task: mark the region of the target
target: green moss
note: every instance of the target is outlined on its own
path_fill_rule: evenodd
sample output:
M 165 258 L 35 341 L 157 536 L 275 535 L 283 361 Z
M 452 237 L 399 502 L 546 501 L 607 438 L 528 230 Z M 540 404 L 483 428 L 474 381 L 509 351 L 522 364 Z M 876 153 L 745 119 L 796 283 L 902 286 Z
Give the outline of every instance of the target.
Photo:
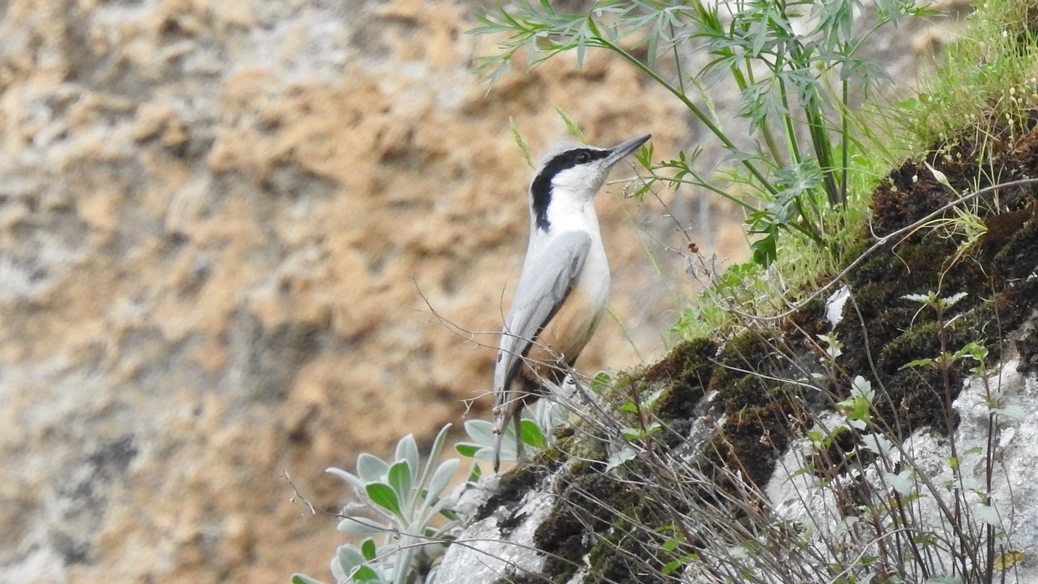
M 645 374 L 646 380 L 662 382 L 665 386 L 655 405 L 655 413 L 665 421 L 688 419 L 709 385 L 714 365 L 713 359 L 717 351 L 717 345 L 708 339 L 696 339 L 680 344 L 662 360 L 648 369 Z
M 729 386 L 721 389 L 719 397 L 728 415 L 737 415 L 744 409 L 764 406 L 768 403 L 772 390 L 764 378 L 754 375 L 746 375 Z
M 557 437 L 551 447 L 544 450 L 537 458 L 537 462 L 558 469 L 565 461 L 578 460 L 578 464 L 586 464 L 590 462 L 603 460 L 605 455 L 601 441 L 592 439 L 584 432 L 575 432 L 563 437 Z
M 644 569 L 646 565 L 662 567 L 666 560 L 661 546 L 663 539 L 650 538 L 640 527 L 621 517 L 638 517 L 638 508 L 631 507 L 621 510 L 611 527 L 592 548 L 588 554 L 588 562 L 592 567 L 584 582 L 619 582 L 662 583 L 666 581 L 661 574 L 648 572 Z M 641 537 L 631 537 L 632 532 L 640 533 Z M 632 558 L 638 558 L 638 563 L 632 562 Z
M 575 465 L 560 482 L 562 488 L 556 504 L 550 514 L 536 529 L 533 540 L 537 548 L 549 554 L 545 561 L 544 572 L 552 575 L 554 582 L 566 582 L 583 563 L 582 558 L 591 548 L 591 543 L 586 536 L 588 529 L 595 534 L 608 528 L 613 517 L 613 510 L 629 507 L 617 496 L 623 492 L 622 486 L 610 475 L 593 471 L 591 465 Z
M 1036 271 L 1038 258 L 1038 224 L 1032 224 L 1026 227 L 1022 227 L 1011 235 L 1005 245 L 996 253 L 992 264 L 995 274 L 1004 279 L 1021 279 L 1029 277 Z
M 717 351 L 717 346 L 714 341 L 704 338 L 700 338 L 682 342 L 668 353 L 663 359 L 649 367 L 645 372 L 645 376 L 649 381 L 670 380 L 703 385 L 709 380 L 709 371 L 703 371 L 704 367 L 708 368 Z
M 941 353 L 940 332 L 942 326 L 934 321 L 915 325 L 883 346 L 880 352 L 878 362 L 880 371 L 890 375 L 896 374 L 903 366 L 912 361 L 920 359 L 933 359 Z
M 726 342 L 719 356 L 713 369 L 709 386 L 711 390 L 722 391 L 751 372 L 766 370 L 775 364 L 770 363 L 772 354 L 775 350 L 769 339 L 773 332 L 763 332 L 752 330 L 746 330 Z
M 793 329 L 812 338 L 816 338 L 820 334 L 828 333 L 830 328 L 825 316 L 825 300 L 821 297 L 815 297 L 799 308 L 789 319 Z
M 645 377 L 644 370 L 621 371 L 615 374 L 612 383 L 601 397 L 606 407 L 619 412 L 621 407 L 627 404 L 637 403 L 642 404 L 643 396 L 647 396 L 652 393 L 652 386 Z

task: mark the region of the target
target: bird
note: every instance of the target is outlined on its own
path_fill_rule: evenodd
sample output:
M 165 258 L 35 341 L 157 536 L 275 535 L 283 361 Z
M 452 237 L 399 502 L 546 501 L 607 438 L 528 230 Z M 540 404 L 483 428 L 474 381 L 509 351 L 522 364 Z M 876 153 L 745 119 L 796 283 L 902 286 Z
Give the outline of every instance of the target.
M 493 468 L 498 473 L 504 430 L 510 420 L 514 425 L 518 457 L 522 459 L 521 409 L 547 392 L 546 382 L 560 385 L 593 334 L 605 310 L 610 284 L 610 272 L 593 200 L 614 165 L 648 141 L 652 135 L 641 135 L 608 148 L 569 144 L 559 144 L 550 149 L 540 163 L 528 190 L 530 227 L 528 245 L 516 292 L 502 329 L 494 373 L 494 431 Z

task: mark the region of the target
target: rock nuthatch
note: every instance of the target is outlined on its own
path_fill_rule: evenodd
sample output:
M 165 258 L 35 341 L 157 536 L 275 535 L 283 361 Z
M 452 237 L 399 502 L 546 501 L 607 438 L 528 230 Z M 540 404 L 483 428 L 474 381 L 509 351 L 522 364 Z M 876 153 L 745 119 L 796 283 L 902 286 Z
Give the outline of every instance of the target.
M 614 164 L 643 145 L 652 136 L 643 135 L 606 148 L 569 144 L 554 147 L 542 160 L 529 189 L 530 238 L 516 293 L 502 331 L 494 374 L 495 422 L 494 471 L 499 469 L 502 434 L 509 420 L 514 422 L 518 456 L 522 456 L 520 414 L 524 404 L 538 399 L 545 392 L 544 381 L 560 385 L 592 335 L 606 307 L 610 282 L 610 273 L 593 200 Z

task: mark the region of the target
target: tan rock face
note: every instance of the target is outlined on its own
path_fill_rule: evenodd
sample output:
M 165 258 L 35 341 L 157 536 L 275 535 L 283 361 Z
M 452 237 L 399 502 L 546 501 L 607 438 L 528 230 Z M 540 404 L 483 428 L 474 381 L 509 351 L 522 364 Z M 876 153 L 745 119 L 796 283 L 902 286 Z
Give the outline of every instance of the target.
M 677 105 L 626 67 L 593 55 L 583 72 L 567 59 L 503 81 L 491 93 L 472 73 L 471 58 L 479 52 L 465 5 L 412 1 L 327 3 L 194 0 L 86 1 L 14 0 L 0 4 L 0 350 L 0 453 L 5 467 L 0 491 L 0 582 L 282 582 L 295 570 L 325 576 L 328 558 L 341 539 L 328 517 L 308 513 L 282 472 L 321 510 L 335 510 L 347 493 L 341 482 L 322 473 L 328 465 L 350 466 L 359 450 L 379 452 L 408 431 L 427 438 L 445 422 L 462 420 L 466 400 L 483 395 L 490 383 L 495 334 L 518 276 L 527 230 L 525 191 L 530 174 L 509 134 L 511 116 L 537 153 L 566 133 L 553 107 L 562 106 L 600 145 L 651 131 L 658 149 L 670 150 L 685 130 Z M 648 354 L 660 348 L 659 326 L 674 318 L 626 214 L 638 206 L 607 194 L 598 202 L 617 274 L 613 305 Z M 584 370 L 633 364 L 637 357 L 617 324 L 606 321 L 582 362 Z M 481 399 L 469 416 L 487 415 L 488 399 Z

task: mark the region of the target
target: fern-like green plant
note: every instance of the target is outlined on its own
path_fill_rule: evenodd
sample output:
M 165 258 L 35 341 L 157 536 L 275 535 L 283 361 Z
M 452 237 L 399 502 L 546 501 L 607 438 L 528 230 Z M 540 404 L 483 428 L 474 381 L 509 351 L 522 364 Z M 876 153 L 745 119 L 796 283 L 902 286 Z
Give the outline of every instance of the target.
M 912 0 L 876 0 L 874 22 L 863 30 L 855 27 L 855 13 L 865 10 L 860 0 L 741 0 L 723 3 L 695 1 L 607 0 L 592 3 L 584 12 L 570 13 L 557 10 L 549 0 L 519 0 L 476 14 L 482 25 L 469 32 L 502 38 L 497 54 L 479 58 L 480 70 L 492 83 L 511 68 L 513 60 L 523 52 L 533 66 L 563 53 L 574 53 L 581 64 L 588 49 L 602 49 L 618 55 L 674 96 L 700 122 L 727 153 L 727 169 L 696 169 L 699 148 L 671 160 L 653 163 L 651 149 L 640 160 L 650 173 L 639 194 L 644 194 L 658 182 L 698 187 L 736 202 L 746 210 L 748 232 L 753 238 L 754 261 L 763 265 L 777 258 L 780 232 L 794 231 L 825 247 L 831 239 L 830 210 L 846 205 L 855 153 L 865 150 L 862 138 L 876 138 L 852 113 L 852 92 L 868 96 L 871 85 L 886 74 L 877 63 L 856 55 L 873 31 L 908 16 L 932 13 Z M 710 89 L 723 77 L 734 82 L 739 91 L 738 116 L 748 120 L 757 138 L 752 147 L 738 146 L 736 137 L 712 111 Z M 713 58 L 699 71 L 686 70 L 687 54 L 705 50 Z M 882 148 L 881 140 L 870 140 L 868 149 Z

